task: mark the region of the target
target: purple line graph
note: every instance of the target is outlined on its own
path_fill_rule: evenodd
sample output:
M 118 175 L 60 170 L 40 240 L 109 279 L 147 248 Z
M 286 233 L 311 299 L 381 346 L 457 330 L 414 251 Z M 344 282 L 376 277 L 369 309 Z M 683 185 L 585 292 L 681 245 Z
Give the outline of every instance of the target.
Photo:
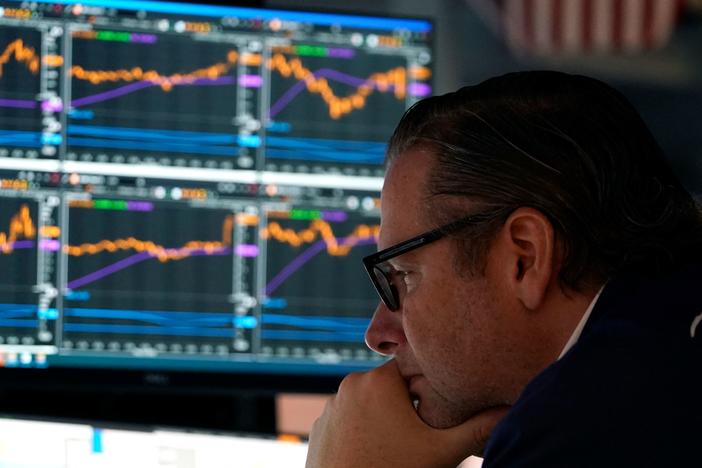
M 37 107 L 37 102 L 34 100 L 28 100 L 6 99 L 0 99 L 0 107 L 7 107 L 28 109 L 32 109 Z
M 17 241 L 10 243 L 9 244 L 10 248 L 14 250 L 17 249 L 26 249 L 33 248 L 35 244 L 35 242 L 30 240 L 25 240 L 21 241 Z
M 295 258 L 278 272 L 268 283 L 265 287 L 265 295 L 269 296 L 277 289 L 293 274 L 318 254 L 326 248 L 326 242 L 322 239 L 313 244 Z M 377 240 L 373 237 L 359 239 L 356 245 L 366 245 L 375 244 Z M 338 237 L 337 241 L 341 246 L 348 238 L 346 237 Z
M 347 74 L 336 70 L 323 68 L 316 71 L 312 74 L 315 78 L 324 77 L 352 86 L 357 87 L 364 85 L 371 85 L 377 89 L 377 84 L 372 80 L 365 79 Z M 271 107 L 268 114 L 268 118 L 272 118 L 279 113 L 301 92 L 306 88 L 306 80 L 299 81 L 285 92 Z M 388 89 L 395 88 L 391 84 Z
M 66 287 L 73 290 L 94 282 L 141 262 L 154 258 L 158 255 L 148 252 L 141 252 L 120 260 L 88 274 L 73 280 L 67 283 Z M 230 247 L 225 247 L 207 252 L 205 249 L 193 249 L 188 252 L 188 258 L 194 256 L 218 256 L 231 254 L 232 250 Z
M 132 83 L 110 90 L 76 99 L 71 102 L 71 107 L 75 108 L 113 99 L 144 89 L 156 86 L 161 86 L 158 82 L 147 80 Z M 178 83 L 173 83 L 174 86 L 219 86 L 233 84 L 237 83 L 234 77 L 227 76 L 213 79 L 207 78 L 199 78 L 193 81 Z

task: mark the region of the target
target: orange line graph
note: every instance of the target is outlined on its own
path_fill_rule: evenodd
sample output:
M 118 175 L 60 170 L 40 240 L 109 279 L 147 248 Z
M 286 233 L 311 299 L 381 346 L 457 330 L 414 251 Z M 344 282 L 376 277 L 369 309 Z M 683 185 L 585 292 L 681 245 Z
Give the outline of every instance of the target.
M 95 243 L 85 243 L 78 245 L 67 245 L 62 248 L 64 252 L 72 256 L 94 255 L 98 253 L 124 251 L 147 252 L 162 262 L 181 260 L 188 257 L 196 250 L 203 250 L 209 253 L 231 246 L 233 242 L 233 229 L 236 222 L 250 227 L 250 221 L 242 218 L 236 219 L 232 214 L 224 218 L 221 229 L 221 240 L 213 241 L 192 240 L 178 248 L 167 248 L 152 241 L 138 239 L 133 237 L 111 240 L 102 240 Z M 346 256 L 359 241 L 373 237 L 377 240 L 380 227 L 376 225 L 359 224 L 340 244 L 330 224 L 322 220 L 313 220 L 308 228 L 298 231 L 288 228 L 283 228 L 278 222 L 272 222 L 260 231 L 260 237 L 266 240 L 272 239 L 296 247 L 315 242 L 319 237 L 325 242 L 327 253 L 332 256 Z M 0 232 L 0 251 L 5 254 L 13 252 L 13 243 L 20 239 L 32 239 L 36 237 L 37 230 L 32 219 L 28 205 L 22 204 L 17 214 L 12 216 L 7 233 Z
M 178 248 L 167 248 L 152 241 L 141 240 L 133 237 L 111 240 L 102 240 L 95 243 L 85 243 L 78 245 L 65 245 L 62 250 L 69 255 L 79 257 L 85 255 L 94 255 L 100 253 L 132 250 L 139 253 L 147 252 L 162 262 L 181 260 L 192 255 L 193 251 L 203 250 L 207 253 L 212 253 L 223 248 L 231 246 L 234 222 L 233 214 L 224 218 L 222 226 L 222 238 L 218 241 L 202 241 L 196 240 L 190 241 Z
M 0 76 L 2 76 L 4 72 L 4 65 L 8 63 L 13 56 L 16 61 L 25 64 L 31 73 L 35 74 L 38 72 L 40 65 L 39 57 L 36 53 L 35 49 L 29 46 L 25 46 L 23 39 L 16 39 L 8 45 L 0 56 Z
M 8 63 L 13 56 L 17 62 L 24 63 L 32 74 L 37 74 L 40 66 L 40 60 L 38 55 L 33 47 L 25 45 L 23 39 L 16 39 L 8 45 L 0 56 L 0 78 L 4 72 L 4 65 Z M 51 67 L 56 67 L 63 64 L 63 57 L 59 55 L 47 55 L 42 58 L 42 62 Z
M 319 94 L 329 109 L 329 114 L 332 119 L 338 119 L 351 112 L 365 107 L 367 97 L 375 91 L 386 92 L 392 89 L 395 97 L 399 100 L 404 99 L 406 95 L 407 68 L 397 67 L 384 72 L 373 73 L 350 95 L 341 97 L 335 94 L 326 78 L 316 77 L 312 71 L 304 66 L 303 62 L 298 58 L 289 59 L 281 53 L 275 53 L 265 64 L 268 69 L 278 72 L 283 77 L 293 77 L 299 81 L 304 81 L 308 91 L 313 94 Z M 191 83 L 201 78 L 216 79 L 228 74 L 238 61 L 251 66 L 257 66 L 263 64 L 262 55 L 248 53 L 240 55 L 234 50 L 230 50 L 223 61 L 185 73 L 164 74 L 152 69 L 147 70 L 139 66 L 112 70 L 88 70 L 79 65 L 73 65 L 68 72 L 76 79 L 87 81 L 95 85 L 110 82 L 150 81 L 157 85 L 164 91 L 171 91 L 175 85 Z M 32 73 L 37 74 L 41 62 L 34 48 L 25 45 L 22 39 L 16 39 L 8 45 L 0 56 L 0 77 L 3 73 L 3 66 L 13 58 L 17 61 L 25 64 Z M 55 55 L 44 57 L 45 62 L 53 67 L 63 64 L 63 57 Z
M 406 95 L 407 70 L 401 66 L 385 72 L 374 73 L 351 95 L 343 97 L 336 96 L 326 78 L 317 78 L 311 70 L 305 67 L 299 57 L 289 60 L 282 54 L 276 53 L 266 63 L 267 68 L 278 72 L 284 77 L 293 77 L 299 81 L 304 81 L 309 92 L 320 95 L 328 107 L 330 117 L 336 119 L 365 106 L 366 99 L 376 88 L 383 93 L 393 89 L 396 99 L 404 99 Z M 140 67 L 114 70 L 86 70 L 80 66 L 72 66 L 70 72 L 73 77 L 98 85 L 104 82 L 133 81 L 149 80 L 158 85 L 165 91 L 170 91 L 174 85 L 191 83 L 200 78 L 216 79 L 229 72 L 239 59 L 247 65 L 259 65 L 262 61 L 261 54 L 244 54 L 240 56 L 234 50 L 228 52 L 226 61 L 216 63 L 208 67 L 198 69 L 188 73 L 164 75 L 155 70 L 145 70 Z
M 163 75 L 155 70 L 145 70 L 140 67 L 134 67 L 130 69 L 106 70 L 85 70 L 83 67 L 75 65 L 71 67 L 70 74 L 75 78 L 88 81 L 92 84 L 96 85 L 105 82 L 113 82 L 124 81 L 128 82 L 149 80 L 158 85 L 165 91 L 170 91 L 174 85 L 191 83 L 198 79 L 203 78 L 215 79 L 220 77 L 229 72 L 236 63 L 238 58 L 238 53 L 232 50 L 228 52 L 226 61 L 216 63 L 207 67 L 197 69 L 188 73 L 176 73 L 169 75 Z
M 36 228 L 33 222 L 28 205 L 24 204 L 20 206 L 19 212 L 12 217 L 9 224 L 8 233 L 0 232 L 0 250 L 4 254 L 8 254 L 13 252 L 14 248 L 13 246 L 14 242 L 22 238 L 27 239 L 33 239 L 36 235 Z
M 152 241 L 142 240 L 132 237 L 110 240 L 102 240 L 95 243 L 85 243 L 78 245 L 67 245 L 63 247 L 64 252 L 72 256 L 95 255 L 103 252 L 134 251 L 139 253 L 147 252 L 162 262 L 181 260 L 188 257 L 196 250 L 203 250 L 210 253 L 232 245 L 233 228 L 235 223 L 235 218 L 231 214 L 225 218 L 222 226 L 222 239 L 217 241 L 204 241 L 196 240 L 190 241 L 178 248 L 167 248 Z M 359 241 L 372 237 L 378 238 L 379 226 L 375 225 L 359 225 L 345 239 L 342 243 L 338 242 L 330 224 L 321 220 L 313 220 L 308 228 L 298 231 L 281 227 L 279 223 L 273 222 L 259 232 L 263 239 L 271 239 L 296 247 L 314 242 L 320 237 L 325 243 L 328 254 L 334 256 L 346 256 Z
M 335 95 L 326 78 L 316 77 L 312 71 L 304 67 L 300 59 L 296 58 L 289 60 L 282 54 L 273 54 L 266 65 L 269 69 L 278 71 L 284 77 L 294 76 L 298 81 L 305 81 L 308 92 L 320 94 L 329 109 L 329 114 L 332 119 L 338 119 L 354 110 L 364 108 L 367 96 L 374 91 L 375 87 L 382 92 L 387 92 L 390 88 L 394 88 L 394 94 L 397 99 L 404 99 L 406 95 L 407 70 L 402 67 L 394 68 L 386 72 L 373 73 L 363 85 L 359 86 L 354 94 L 344 97 L 339 97 Z
M 282 227 L 278 222 L 270 222 L 266 228 L 262 229 L 260 234 L 263 239 L 274 239 L 279 242 L 288 244 L 295 247 L 315 242 L 319 236 L 325 242 L 327 253 L 332 256 L 346 256 L 350 251 L 360 241 L 372 237 L 378 238 L 380 226 L 376 225 L 368 225 L 362 224 L 357 226 L 350 235 L 346 236 L 345 240 L 339 244 L 330 224 L 322 220 L 315 220 L 311 222 L 310 227 L 299 231 Z

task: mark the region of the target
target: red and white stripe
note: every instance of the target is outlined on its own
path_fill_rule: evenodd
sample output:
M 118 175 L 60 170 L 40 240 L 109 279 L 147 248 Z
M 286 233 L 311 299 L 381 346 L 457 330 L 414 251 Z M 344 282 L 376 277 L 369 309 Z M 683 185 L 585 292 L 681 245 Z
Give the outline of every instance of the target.
M 665 45 L 670 38 L 678 18 L 682 0 L 491 0 L 499 10 L 504 34 L 509 45 L 518 52 L 539 55 L 573 55 L 597 53 L 613 54 L 624 53 L 635 53 L 655 49 Z

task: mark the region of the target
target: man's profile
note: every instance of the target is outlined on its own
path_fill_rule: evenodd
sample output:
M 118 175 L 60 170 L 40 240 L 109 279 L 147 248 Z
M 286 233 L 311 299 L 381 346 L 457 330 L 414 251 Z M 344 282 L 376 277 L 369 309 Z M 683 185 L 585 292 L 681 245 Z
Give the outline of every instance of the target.
M 620 93 L 595 79 L 556 72 L 520 72 L 502 76 L 415 104 L 403 117 L 389 143 L 381 205 L 382 215 L 378 252 L 363 261 L 381 300 L 365 336 L 369 347 L 394 359 L 376 370 L 347 377 L 312 431 L 308 466 L 454 466 L 470 454 L 485 453 L 485 466 L 693 466 L 700 463 L 698 436 L 702 430 L 702 340 L 692 326 L 702 311 L 702 217 L 696 203 L 673 174 L 662 151 L 635 110 Z

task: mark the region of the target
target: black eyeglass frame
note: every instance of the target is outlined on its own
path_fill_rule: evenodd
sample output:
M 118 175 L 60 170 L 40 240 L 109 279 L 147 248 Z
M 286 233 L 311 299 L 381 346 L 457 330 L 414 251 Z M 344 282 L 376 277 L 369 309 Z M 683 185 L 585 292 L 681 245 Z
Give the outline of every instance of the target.
M 441 239 L 466 227 L 491 219 L 503 209 L 491 212 L 474 214 L 454 221 L 399 243 L 367 256 L 362 259 L 366 271 L 381 300 L 390 311 L 397 311 L 399 307 L 399 295 L 395 286 L 386 273 L 378 265 L 396 257 Z M 381 284 L 380 279 L 375 272 L 381 275 L 386 285 Z

